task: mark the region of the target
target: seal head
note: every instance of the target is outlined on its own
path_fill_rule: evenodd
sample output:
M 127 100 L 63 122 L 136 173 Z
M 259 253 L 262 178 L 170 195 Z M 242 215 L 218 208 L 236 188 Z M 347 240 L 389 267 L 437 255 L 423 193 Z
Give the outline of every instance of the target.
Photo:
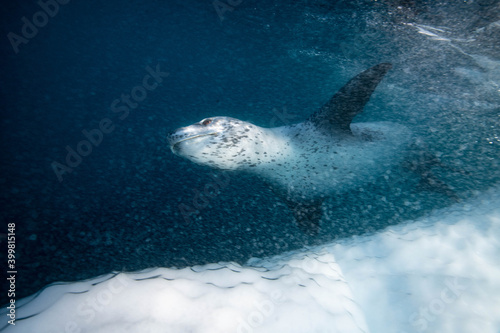
M 264 129 L 250 123 L 229 117 L 223 117 L 219 116 L 207 118 L 189 126 L 180 128 L 171 133 L 168 138 L 171 149 L 174 154 L 184 157 L 196 163 L 224 170 L 232 170 L 241 169 L 255 165 L 259 161 L 254 157 L 261 151 L 266 150 L 268 145 L 263 141 L 267 140 L 269 144 L 272 140 L 266 134 Z

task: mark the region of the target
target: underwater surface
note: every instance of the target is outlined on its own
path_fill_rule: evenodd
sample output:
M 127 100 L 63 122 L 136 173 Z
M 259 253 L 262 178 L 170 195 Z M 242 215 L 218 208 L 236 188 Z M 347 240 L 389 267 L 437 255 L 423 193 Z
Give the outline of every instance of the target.
M 7 276 L 15 275 L 15 296 L 9 295 L 12 283 L 2 283 L 0 331 L 27 332 L 101 331 L 106 332 L 251 332 L 475 332 L 500 331 L 500 241 L 500 166 L 500 3 L 494 0 L 444 1 L 253 1 L 249 0 L 112 2 L 44 0 L 7 3 L 1 7 L 2 25 L 0 92 L 1 116 L 0 212 L 3 261 L 8 263 L 8 244 L 15 244 L 15 266 L 5 269 Z M 230 116 L 266 128 L 304 122 L 354 76 L 378 63 L 392 63 L 392 67 L 354 123 L 389 121 L 407 126 L 440 162 L 432 171 L 457 197 L 423 187 L 412 173 L 387 173 L 372 182 L 324 201 L 319 234 L 310 235 L 298 228 L 288 207 L 266 183 L 247 173 L 217 171 L 172 154 L 167 137 L 172 130 L 212 116 Z M 100 311 L 82 313 L 81 303 L 114 281 L 122 281 Z M 10 325 L 7 306 L 16 299 L 16 325 Z M 47 287 L 35 298 L 25 298 L 58 281 L 87 281 Z M 69 325 L 57 318 L 73 318 Z

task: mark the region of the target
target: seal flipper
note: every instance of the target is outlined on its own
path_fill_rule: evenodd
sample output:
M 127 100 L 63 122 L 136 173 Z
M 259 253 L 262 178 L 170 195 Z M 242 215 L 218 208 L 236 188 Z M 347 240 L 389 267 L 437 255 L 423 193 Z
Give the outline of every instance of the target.
M 435 192 L 440 193 L 445 195 L 456 202 L 460 201 L 459 197 L 451 187 L 442 181 L 438 178 L 430 171 L 422 175 L 418 187 L 424 190 L 434 191 Z
M 350 125 L 354 117 L 363 111 L 365 105 L 379 83 L 385 75 L 393 66 L 389 63 L 381 63 L 359 74 L 353 78 L 345 85 L 319 110 L 312 115 L 308 120 L 318 128 L 328 133 L 339 131 L 351 134 Z
M 299 229 L 306 234 L 313 236 L 317 235 L 319 231 L 320 227 L 320 221 L 322 217 L 322 206 L 323 200 L 319 200 L 308 202 L 297 202 L 293 201 L 286 199 L 288 200 L 284 200 L 292 212 L 296 220 Z
M 418 186 L 421 189 L 443 194 L 456 202 L 460 201 L 459 197 L 453 189 L 453 188 L 438 178 L 432 170 L 435 166 L 464 174 L 464 172 L 457 170 L 446 165 L 434 154 L 426 150 L 419 150 L 414 159 L 403 164 L 403 167 L 417 174 L 420 178 Z
M 303 201 L 292 200 L 287 194 L 276 188 L 272 184 L 268 183 L 267 184 L 270 190 L 285 203 L 292 212 L 296 221 L 297 225 L 302 232 L 313 237 L 318 234 L 320 227 L 320 221 L 322 217 L 322 206 L 324 199 L 320 199 Z

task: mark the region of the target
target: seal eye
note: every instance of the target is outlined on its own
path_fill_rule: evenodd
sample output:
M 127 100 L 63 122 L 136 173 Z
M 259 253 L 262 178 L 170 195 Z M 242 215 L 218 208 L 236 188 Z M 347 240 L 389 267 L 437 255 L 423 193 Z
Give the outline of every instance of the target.
M 207 125 L 211 123 L 212 121 L 212 119 L 206 119 L 202 121 L 202 125 L 206 126 Z

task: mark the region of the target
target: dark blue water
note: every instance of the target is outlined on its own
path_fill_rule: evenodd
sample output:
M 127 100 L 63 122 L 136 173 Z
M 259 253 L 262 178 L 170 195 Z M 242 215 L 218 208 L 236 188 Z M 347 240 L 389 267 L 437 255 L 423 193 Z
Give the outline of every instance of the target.
M 352 76 L 379 62 L 392 62 L 394 66 L 358 121 L 391 120 L 406 124 L 423 137 L 449 167 L 439 175 L 454 187 L 462 199 L 499 182 L 499 162 L 498 45 L 494 23 L 499 19 L 497 1 L 472 1 L 451 5 L 421 1 L 234 1 L 230 10 L 201 1 L 142 1 L 134 4 L 121 2 L 73 1 L 47 9 L 52 15 L 36 14 L 43 9 L 34 1 L 2 5 L 1 82 L 1 222 L 16 222 L 16 259 L 18 274 L 16 298 L 27 296 L 52 281 L 84 279 L 113 271 L 128 271 L 157 266 L 178 267 L 220 261 L 243 261 L 344 237 L 372 232 L 450 204 L 452 200 L 438 193 L 420 191 L 405 179 L 378 183 L 329 201 L 324 209 L 328 212 L 322 233 L 316 237 L 305 236 L 294 224 L 291 213 L 266 185 L 249 176 L 237 173 L 221 174 L 172 155 L 165 139 L 170 130 L 216 115 L 232 116 L 267 128 L 301 121 L 314 112 Z M 449 42 L 420 33 L 413 23 L 438 27 Z M 196 200 L 207 185 L 219 182 L 217 194 L 201 203 Z M 179 207 L 198 211 L 185 217 Z

